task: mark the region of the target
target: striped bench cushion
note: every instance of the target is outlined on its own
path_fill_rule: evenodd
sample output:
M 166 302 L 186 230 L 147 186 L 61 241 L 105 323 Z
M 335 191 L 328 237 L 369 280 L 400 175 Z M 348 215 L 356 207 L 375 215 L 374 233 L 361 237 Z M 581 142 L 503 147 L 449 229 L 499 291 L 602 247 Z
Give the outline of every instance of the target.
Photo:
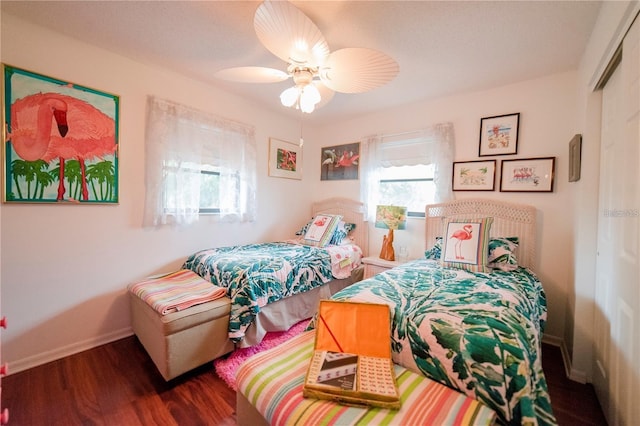
M 488 425 L 494 423 L 496 418 L 495 412 L 481 403 L 441 384 L 396 365 L 395 371 L 402 402 L 402 408 L 398 410 L 375 408 L 364 408 L 341 405 L 328 400 L 306 399 L 302 396 L 303 383 L 313 350 L 315 331 L 308 331 L 273 349 L 257 354 L 250 358 L 239 368 L 236 379 L 239 391 L 271 425 L 311 424 L 315 425 L 326 424 L 353 425 L 364 424 L 414 425 L 420 424 L 457 425 Z

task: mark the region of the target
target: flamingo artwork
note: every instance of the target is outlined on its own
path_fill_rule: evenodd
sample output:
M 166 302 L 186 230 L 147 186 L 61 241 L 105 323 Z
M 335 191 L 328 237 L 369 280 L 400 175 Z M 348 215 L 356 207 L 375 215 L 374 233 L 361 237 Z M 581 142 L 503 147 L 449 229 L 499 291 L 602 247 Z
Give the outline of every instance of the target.
M 90 199 L 87 185 L 87 169 L 84 161 L 103 159 L 107 156 L 116 154 L 117 150 L 114 119 L 104 113 L 87 102 L 75 97 L 57 93 L 36 93 L 16 100 L 11 106 L 11 127 L 7 137 L 17 155 L 25 161 L 31 162 L 41 160 L 48 163 L 55 159 L 59 159 L 57 201 L 62 201 L 65 197 L 65 160 L 75 159 L 79 163 L 80 171 L 81 196 L 83 201 Z
M 326 216 L 321 216 L 320 218 L 314 221 L 314 225 L 319 227 L 323 227 L 326 223 L 328 219 Z
M 324 148 L 322 149 L 321 180 L 358 179 L 358 172 L 360 156 L 359 152 L 360 148 L 359 142 Z
M 461 245 L 463 241 L 468 240 L 472 238 L 472 225 L 468 224 L 465 224 L 462 229 L 457 230 L 449 237 L 450 239 L 454 238 L 458 240 L 454 246 L 455 255 L 456 259 L 464 259 L 461 250 Z
M 336 167 L 350 167 L 358 164 L 357 159 L 358 161 L 359 155 L 357 154 L 352 153 L 354 152 L 348 151 L 350 152 L 344 151 L 342 155 L 338 160 L 336 163 Z

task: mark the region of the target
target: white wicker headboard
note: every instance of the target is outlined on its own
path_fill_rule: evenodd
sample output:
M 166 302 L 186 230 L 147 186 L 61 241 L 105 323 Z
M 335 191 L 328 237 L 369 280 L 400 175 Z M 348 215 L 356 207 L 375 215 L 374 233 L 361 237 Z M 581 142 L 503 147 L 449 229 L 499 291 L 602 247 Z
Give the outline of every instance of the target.
M 533 269 L 535 258 L 536 236 L 536 209 L 532 206 L 511 203 L 486 199 L 462 199 L 444 203 L 427 205 L 425 210 L 426 218 L 426 249 L 433 247 L 436 237 L 442 236 L 443 226 L 443 218 L 447 217 L 466 218 L 472 219 L 492 216 L 494 220 L 490 230 L 490 236 L 508 237 L 517 236 L 519 240 L 519 246 L 517 252 L 518 264 Z
M 356 224 L 355 230 L 351 234 L 357 243 L 362 249 L 364 258 L 368 255 L 368 229 L 364 215 L 364 204 L 361 202 L 345 198 L 338 197 L 316 202 L 312 204 L 312 215 L 324 213 L 327 214 L 337 214 L 342 215 L 344 221 Z

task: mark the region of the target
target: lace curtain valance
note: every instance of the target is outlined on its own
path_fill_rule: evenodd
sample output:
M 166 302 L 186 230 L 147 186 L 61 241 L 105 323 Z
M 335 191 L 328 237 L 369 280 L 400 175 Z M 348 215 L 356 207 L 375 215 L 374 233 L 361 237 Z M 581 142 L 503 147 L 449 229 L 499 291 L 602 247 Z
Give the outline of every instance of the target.
M 455 141 L 453 123 L 440 123 L 401 137 L 378 135 L 367 137 L 361 149 L 361 197 L 366 206 L 368 220 L 375 220 L 375 208 L 379 203 L 379 194 L 378 190 L 381 170 L 385 167 L 434 164 L 435 202 L 449 201 L 452 197 L 452 169 Z
M 255 220 L 256 156 L 256 147 L 253 127 L 166 100 L 150 97 L 147 102 L 146 145 L 146 199 L 143 226 L 157 226 L 166 224 L 185 225 L 195 222 L 199 219 L 201 170 L 209 168 L 219 173 L 220 218 L 227 221 L 251 221 Z

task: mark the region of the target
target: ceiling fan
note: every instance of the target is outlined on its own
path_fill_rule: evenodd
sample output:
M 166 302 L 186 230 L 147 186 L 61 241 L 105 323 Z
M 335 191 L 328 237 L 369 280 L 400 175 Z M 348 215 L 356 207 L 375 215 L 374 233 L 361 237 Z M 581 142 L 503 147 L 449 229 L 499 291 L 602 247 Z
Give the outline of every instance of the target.
M 280 98 L 284 106 L 296 108 L 306 113 L 311 113 L 315 108 L 325 104 L 334 96 L 335 92 L 348 93 L 361 93 L 377 88 L 391 81 L 399 73 L 399 66 L 393 58 L 376 50 L 365 48 L 345 48 L 331 52 L 325 38 L 314 22 L 288 1 L 272 1 L 266 0 L 257 8 L 254 18 L 254 27 L 259 40 L 269 51 L 287 63 L 286 71 L 270 68 L 254 66 L 223 69 L 215 74 L 218 78 L 232 81 L 250 83 L 272 83 L 284 81 L 291 77 L 294 85 L 281 93 Z

